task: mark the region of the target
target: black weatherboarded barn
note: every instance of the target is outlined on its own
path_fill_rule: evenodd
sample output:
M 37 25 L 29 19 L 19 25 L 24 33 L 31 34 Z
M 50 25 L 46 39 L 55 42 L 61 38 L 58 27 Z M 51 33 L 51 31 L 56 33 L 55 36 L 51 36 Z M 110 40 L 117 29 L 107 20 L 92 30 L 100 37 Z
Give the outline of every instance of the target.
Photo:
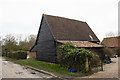
M 99 40 L 94 33 L 90 28 L 86 22 L 79 21 L 65 18 L 56 16 L 47 15 L 43 14 L 39 30 L 35 44 L 31 49 L 30 52 L 36 52 L 36 59 L 41 61 L 45 61 L 49 62 L 56 63 L 57 59 L 56 60 L 57 53 L 56 48 L 58 43 L 61 43 L 61 41 L 87 41 L 93 43 L 99 43 Z

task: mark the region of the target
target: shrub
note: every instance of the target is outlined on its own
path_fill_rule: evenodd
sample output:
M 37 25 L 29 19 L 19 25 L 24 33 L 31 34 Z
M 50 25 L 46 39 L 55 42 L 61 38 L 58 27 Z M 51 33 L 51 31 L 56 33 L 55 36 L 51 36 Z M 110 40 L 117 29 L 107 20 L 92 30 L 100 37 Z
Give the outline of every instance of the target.
M 25 51 L 14 51 L 9 53 L 8 52 L 7 57 L 11 58 L 20 59 L 26 59 L 27 57 L 27 52 Z
M 58 60 L 60 61 L 58 61 L 61 65 L 70 69 L 71 68 L 77 69 L 79 71 L 85 72 L 85 67 L 86 59 L 87 57 L 90 62 L 93 58 L 94 54 L 90 51 L 86 49 L 82 48 L 79 49 L 74 47 L 72 44 L 73 43 L 67 43 L 58 47 L 59 55 Z
M 66 44 L 58 47 L 58 54 L 57 58 L 59 59 L 57 59 L 61 66 L 68 67 L 68 61 L 67 60 L 69 59 L 66 59 L 67 53 L 71 51 L 71 49 L 74 49 L 75 48 L 73 44 L 72 46 L 72 43 L 66 43 Z
M 110 49 L 106 47 L 104 49 L 104 54 L 105 54 L 111 57 L 113 55 L 113 51 Z
M 90 64 L 91 68 L 92 68 L 96 67 L 101 66 L 100 59 L 98 56 L 94 55 L 94 56 L 91 60 Z
M 116 51 L 116 52 L 119 58 L 120 56 L 120 49 L 119 47 Z

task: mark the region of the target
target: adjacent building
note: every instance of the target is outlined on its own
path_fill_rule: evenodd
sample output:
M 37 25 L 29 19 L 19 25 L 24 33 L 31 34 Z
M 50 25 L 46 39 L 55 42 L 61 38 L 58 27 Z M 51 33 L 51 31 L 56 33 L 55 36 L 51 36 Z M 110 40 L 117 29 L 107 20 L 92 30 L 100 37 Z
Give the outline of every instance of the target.
M 120 47 L 120 36 L 115 36 L 117 37 L 112 37 L 104 38 L 102 42 L 103 45 L 107 48 L 108 48 L 108 49 L 113 55 L 117 54 L 118 47 L 119 49 Z

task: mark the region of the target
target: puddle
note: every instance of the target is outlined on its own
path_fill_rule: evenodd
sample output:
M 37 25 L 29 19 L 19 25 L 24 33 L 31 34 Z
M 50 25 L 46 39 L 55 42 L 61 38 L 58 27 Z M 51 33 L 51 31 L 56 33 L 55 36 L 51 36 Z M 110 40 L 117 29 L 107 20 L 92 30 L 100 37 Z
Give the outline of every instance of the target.
M 22 74 L 24 72 L 14 72 L 17 74 Z
M 9 60 L 2 59 L 2 61 L 7 61 Z
M 4 63 L 8 63 L 8 61 L 1 61 Z
M 8 63 L 8 60 L 4 59 L 0 59 L 1 62 Z
M 36 74 L 36 72 L 31 72 L 31 74 Z

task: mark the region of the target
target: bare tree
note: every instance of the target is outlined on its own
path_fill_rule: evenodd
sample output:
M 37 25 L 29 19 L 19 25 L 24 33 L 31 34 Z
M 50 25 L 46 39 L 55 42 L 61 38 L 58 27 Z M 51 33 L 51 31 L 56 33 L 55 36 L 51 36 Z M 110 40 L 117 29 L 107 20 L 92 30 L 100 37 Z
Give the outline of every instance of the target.
M 32 35 L 34 34 L 30 35 L 23 40 L 22 39 L 19 43 L 19 46 L 21 50 L 29 50 L 34 44 L 36 40 L 36 35 Z
M 17 43 L 16 38 L 11 34 L 7 34 L 9 35 L 6 35 L 4 39 L 2 41 L 4 42 L 3 47 L 3 52 L 4 50 L 11 51 L 17 50 Z
M 29 50 L 35 43 L 36 39 L 36 35 L 32 35 L 34 34 L 30 35 L 28 38 L 29 44 Z
M 108 37 L 115 37 L 115 33 L 111 32 L 109 32 L 105 34 L 107 38 Z
M 19 46 L 19 42 L 22 41 L 22 34 L 18 34 L 16 37 L 16 39 L 18 43 Z
M 17 37 L 16 39 L 13 35 L 9 34 L 5 36 L 6 37 L 2 39 L 2 45 L 3 43 L 2 47 L 2 51 L 5 52 L 7 51 L 8 52 L 20 50 L 22 50 L 26 51 L 30 49 L 34 44 L 36 40 L 36 35 L 32 35 L 34 34 L 27 36 L 29 37 L 27 37 L 23 39 L 22 40 L 22 35 L 21 34 L 15 37 Z
M 28 42 L 26 37 L 25 39 L 19 42 L 19 50 L 26 50 L 24 51 L 28 50 Z

